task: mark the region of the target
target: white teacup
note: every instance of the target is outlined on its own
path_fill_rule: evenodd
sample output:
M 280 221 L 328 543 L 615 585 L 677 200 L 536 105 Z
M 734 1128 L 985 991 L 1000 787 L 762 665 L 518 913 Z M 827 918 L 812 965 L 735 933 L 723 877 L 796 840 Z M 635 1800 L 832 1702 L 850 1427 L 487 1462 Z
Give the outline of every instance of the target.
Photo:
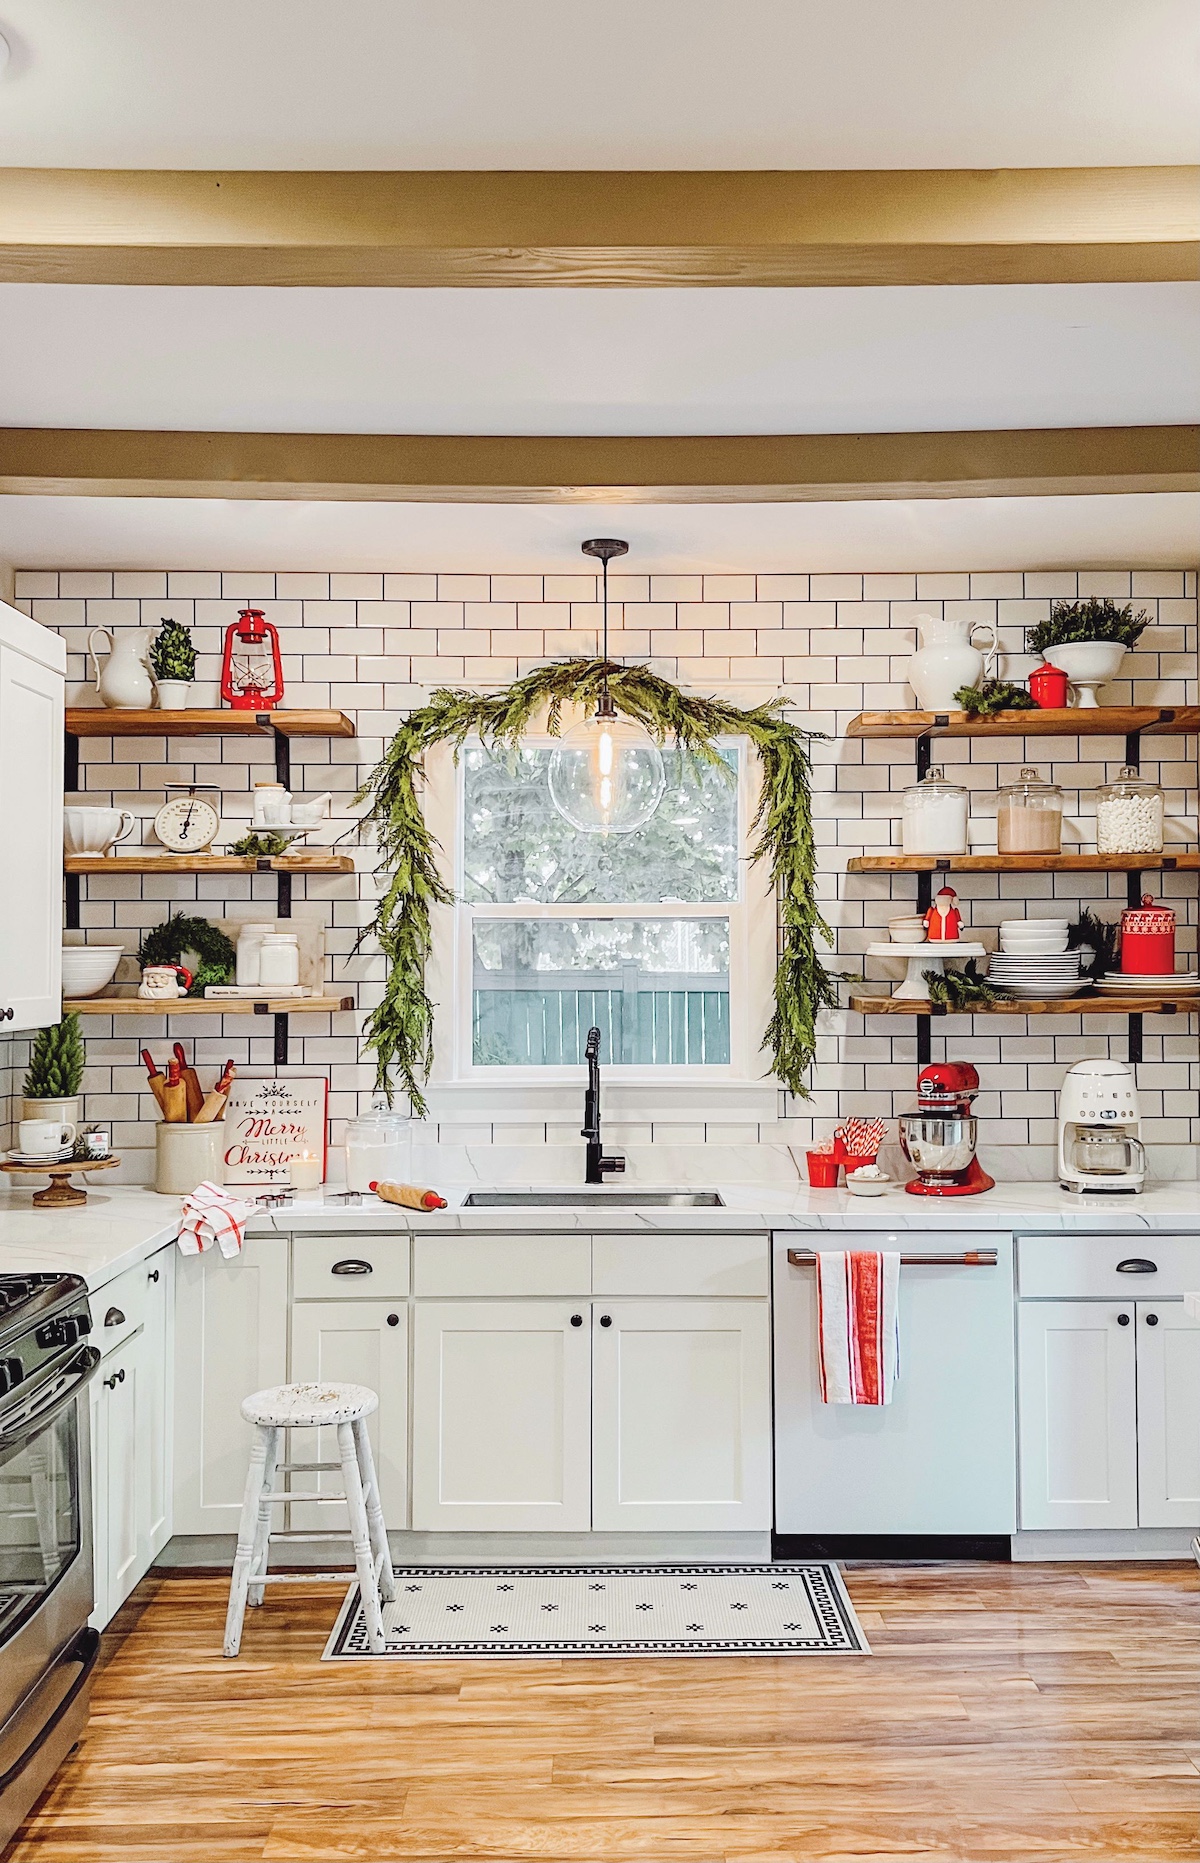
M 20 1121 L 18 1129 L 20 1151 L 24 1155 L 32 1157 L 56 1158 L 67 1146 L 75 1142 L 77 1128 L 74 1123 L 42 1119 Z
M 128 838 L 136 826 L 136 819 L 131 812 L 108 807 L 71 805 L 64 808 L 64 845 L 68 854 L 104 854 L 113 845 Z

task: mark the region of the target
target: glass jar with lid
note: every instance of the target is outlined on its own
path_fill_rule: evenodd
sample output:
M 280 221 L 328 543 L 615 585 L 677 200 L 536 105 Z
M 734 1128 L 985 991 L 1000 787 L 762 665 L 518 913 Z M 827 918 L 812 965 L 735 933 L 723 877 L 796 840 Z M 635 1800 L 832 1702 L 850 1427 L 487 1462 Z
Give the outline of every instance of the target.
M 1017 781 L 1000 788 L 997 812 L 997 845 L 999 854 L 1058 854 L 1061 850 L 1063 792 L 1056 784 L 1042 780 L 1034 767 L 1022 767 Z
M 921 781 L 903 792 L 902 821 L 902 844 L 904 852 L 910 854 L 948 855 L 965 854 L 968 848 L 968 793 L 965 788 L 946 779 L 942 767 L 932 767 Z
M 409 1182 L 412 1174 L 413 1120 L 401 1113 L 389 1108 L 383 1099 L 376 1099 L 367 1113 L 360 1115 L 348 1123 L 346 1134 L 346 1184 L 348 1190 L 366 1192 L 373 1182 Z
M 1136 765 L 1122 767 L 1117 778 L 1095 790 L 1097 849 L 1100 854 L 1161 853 L 1164 843 L 1165 796 L 1161 785 L 1142 777 Z

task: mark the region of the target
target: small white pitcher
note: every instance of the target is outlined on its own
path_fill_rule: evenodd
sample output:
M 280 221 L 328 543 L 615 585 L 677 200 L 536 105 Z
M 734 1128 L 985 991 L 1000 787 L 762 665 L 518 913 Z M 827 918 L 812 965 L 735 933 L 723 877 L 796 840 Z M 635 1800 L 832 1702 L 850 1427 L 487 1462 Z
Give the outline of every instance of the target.
M 944 711 L 958 708 L 955 694 L 960 688 L 978 685 L 981 676 L 992 677 L 998 645 L 995 631 L 990 623 L 930 615 L 919 616 L 917 622 L 921 644 L 909 662 L 907 677 L 920 709 L 928 711 Z M 991 638 L 985 654 L 972 643 L 976 629 L 986 629 Z
M 95 673 L 96 686 L 102 705 L 112 709 L 150 709 L 154 702 L 154 683 L 148 665 L 148 653 L 152 638 L 149 630 L 135 629 L 116 634 L 103 627 L 94 627 L 89 634 L 88 647 Z M 109 650 L 102 669 L 94 644 L 97 634 L 107 639 Z

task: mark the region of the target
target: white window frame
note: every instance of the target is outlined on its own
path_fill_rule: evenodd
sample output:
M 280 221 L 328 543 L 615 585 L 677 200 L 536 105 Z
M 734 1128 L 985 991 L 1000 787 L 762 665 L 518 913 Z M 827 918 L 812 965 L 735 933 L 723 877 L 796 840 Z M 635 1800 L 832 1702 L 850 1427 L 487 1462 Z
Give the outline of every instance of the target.
M 440 848 L 440 868 L 455 892 L 454 906 L 433 908 L 427 986 L 434 1005 L 434 1065 L 430 1077 L 431 1107 L 490 1106 L 492 1117 L 499 1109 L 531 1110 L 542 1104 L 562 1110 L 564 1088 L 579 1085 L 580 1066 L 474 1066 L 471 1057 L 473 1012 L 472 929 L 475 919 L 672 918 L 687 917 L 728 919 L 731 1061 L 722 1065 L 629 1066 L 603 1058 L 607 1094 L 615 1105 L 646 1114 L 649 1101 L 677 1114 L 684 1103 L 766 1116 L 774 1109 L 775 1089 L 761 1038 L 771 1012 L 777 941 L 775 902 L 766 865 L 749 859 L 750 828 L 758 805 L 761 781 L 760 763 L 749 739 L 733 736 L 719 740 L 720 747 L 738 749 L 738 897 L 732 901 L 681 906 L 630 903 L 591 909 L 576 904 L 476 906 L 462 900 L 462 819 L 465 771 L 446 746 L 438 746 L 427 757 L 423 807 L 427 823 Z M 528 748 L 551 748 L 557 740 L 545 734 L 527 734 L 522 741 Z M 473 738 L 462 750 L 479 747 Z

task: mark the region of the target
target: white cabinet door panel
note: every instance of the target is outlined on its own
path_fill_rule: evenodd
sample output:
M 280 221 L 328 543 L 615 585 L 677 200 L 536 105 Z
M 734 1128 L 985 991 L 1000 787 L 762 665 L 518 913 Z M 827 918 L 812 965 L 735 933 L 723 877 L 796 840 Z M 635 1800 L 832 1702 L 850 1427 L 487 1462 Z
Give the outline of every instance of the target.
M 1156 1302 L 1137 1303 L 1137 1419 L 1139 1475 L 1139 1525 L 1144 1528 L 1173 1527 L 1200 1528 L 1200 1321 L 1188 1318 L 1182 1306 Z
M 584 1532 L 590 1524 L 589 1412 L 590 1342 L 586 1306 L 559 1301 L 496 1300 L 481 1302 L 421 1301 L 414 1309 L 413 1440 L 413 1528 Z
M 1023 1302 L 1019 1308 L 1019 1357 L 1020 1525 L 1023 1530 L 1101 1527 L 1119 1530 L 1138 1526 L 1134 1302 L 1118 1303 L 1078 1301 Z
M 19 899 L 11 892 L 0 916 L 0 1008 L 6 1012 L 5 1033 L 57 1023 L 61 1016 L 63 733 L 64 680 L 62 673 L 0 639 L 0 797 L 4 798 L 0 826 L 0 850 L 7 885 L 19 889 Z M 14 617 L 25 629 L 33 625 L 23 616 Z
M 768 1303 L 764 1302 L 693 1300 L 595 1303 L 593 1337 L 593 1526 L 598 1530 L 763 1530 L 771 1525 Z
M 364 1385 L 378 1393 L 379 1405 L 367 1423 L 387 1526 L 402 1530 L 407 1518 L 408 1307 L 404 1302 L 335 1300 L 298 1302 L 292 1309 L 292 1382 L 344 1382 Z M 288 1434 L 288 1459 L 299 1462 L 339 1459 L 336 1430 L 293 1431 Z M 302 1504 L 291 1509 L 290 1527 L 301 1531 L 339 1528 L 346 1518 L 344 1509 Z M 343 1492 L 340 1474 L 296 1475 L 293 1487 L 337 1494 Z

